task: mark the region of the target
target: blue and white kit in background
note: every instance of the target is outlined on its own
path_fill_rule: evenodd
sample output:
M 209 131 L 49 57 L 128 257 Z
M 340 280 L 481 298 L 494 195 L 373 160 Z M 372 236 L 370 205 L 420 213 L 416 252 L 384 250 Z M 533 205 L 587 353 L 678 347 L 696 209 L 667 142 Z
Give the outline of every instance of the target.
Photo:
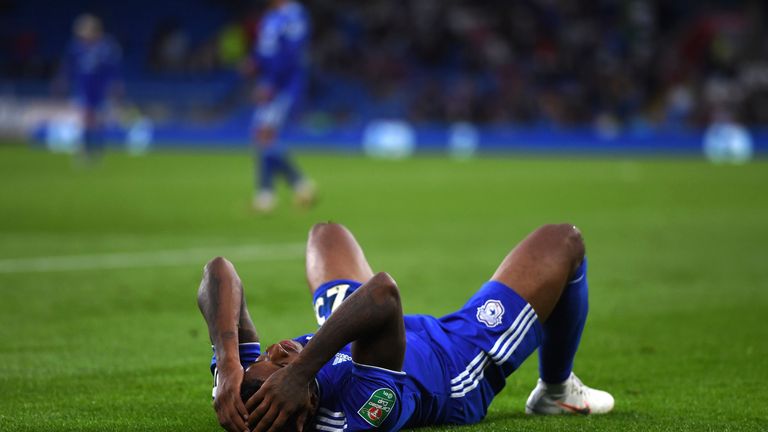
M 259 86 L 269 88 L 274 96 L 270 101 L 260 105 L 255 111 L 253 119 L 255 127 L 267 126 L 279 128 L 298 103 L 304 91 L 307 72 L 307 45 L 309 34 L 309 22 L 306 12 L 299 2 L 290 1 L 270 11 L 263 17 L 259 30 L 259 37 L 253 51 L 253 58 L 258 66 L 259 78 Z
M 71 42 L 68 48 L 64 63 L 66 73 L 76 95 L 77 101 L 81 107 L 94 110 L 104 108 L 108 95 L 108 91 L 113 83 L 120 78 L 121 49 L 113 39 L 107 35 L 95 42 L 87 43 L 76 39 Z
M 323 366 L 316 376 L 320 397 L 320 407 L 315 419 L 314 430 L 335 432 L 377 429 L 391 431 L 412 427 L 440 424 L 471 424 L 483 419 L 492 400 L 505 386 L 505 378 L 517 369 L 542 342 L 542 327 L 531 305 L 503 283 L 489 281 L 458 311 L 440 318 L 423 315 L 406 315 L 404 319 L 406 334 L 406 349 L 402 371 L 393 371 L 353 362 L 349 344 Z M 316 289 L 313 301 L 318 322 L 321 326 L 339 305 L 360 286 L 360 282 L 349 280 L 333 280 Z M 241 362 L 245 368 L 258 357 L 260 350 L 258 343 L 240 345 Z M 583 265 L 571 280 L 582 280 L 587 269 Z M 293 339 L 305 346 L 312 334 Z M 215 373 L 215 354 L 210 369 Z

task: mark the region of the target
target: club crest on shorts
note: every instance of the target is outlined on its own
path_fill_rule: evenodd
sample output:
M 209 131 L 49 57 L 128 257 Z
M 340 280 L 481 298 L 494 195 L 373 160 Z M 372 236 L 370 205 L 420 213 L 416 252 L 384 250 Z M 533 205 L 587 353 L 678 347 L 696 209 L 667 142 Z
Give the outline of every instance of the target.
M 477 308 L 477 319 L 488 327 L 492 328 L 500 325 L 505 311 L 503 305 L 499 300 L 492 299 L 486 301 L 482 306 Z

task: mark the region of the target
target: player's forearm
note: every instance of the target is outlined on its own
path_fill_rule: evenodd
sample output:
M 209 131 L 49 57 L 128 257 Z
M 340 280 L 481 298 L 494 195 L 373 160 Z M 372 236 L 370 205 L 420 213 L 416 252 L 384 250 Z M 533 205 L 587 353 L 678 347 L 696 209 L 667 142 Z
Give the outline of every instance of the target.
M 402 326 L 402 311 L 397 286 L 393 279 L 386 273 L 378 273 L 342 303 L 313 337 L 302 352 L 293 365 L 298 373 L 302 374 L 309 379 L 315 375 L 320 368 L 340 350 L 349 343 L 363 339 L 380 337 L 382 332 L 391 331 L 392 326 Z
M 204 275 L 198 293 L 198 304 L 207 323 L 211 341 L 216 350 L 217 359 L 220 364 L 225 364 L 230 362 L 239 363 L 238 338 L 238 327 L 243 293 L 240 280 L 231 264 L 225 259 L 219 257 L 210 261 L 204 268 Z

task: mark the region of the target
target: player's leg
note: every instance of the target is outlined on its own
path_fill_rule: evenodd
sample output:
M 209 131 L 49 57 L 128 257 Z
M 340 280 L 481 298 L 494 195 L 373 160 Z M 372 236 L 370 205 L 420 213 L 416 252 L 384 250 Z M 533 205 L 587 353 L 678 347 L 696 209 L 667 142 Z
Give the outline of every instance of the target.
M 306 274 L 308 286 L 311 293 L 318 322 L 320 326 L 340 303 L 358 287 L 370 279 L 374 274 L 359 244 L 351 232 L 343 225 L 329 222 L 315 224 L 309 232 L 306 253 Z
M 311 293 L 315 292 L 318 287 L 330 281 L 343 279 L 356 281 L 363 283 L 370 279 L 374 274 L 367 260 L 361 247 L 351 232 L 341 224 L 329 222 L 314 224 L 309 233 L 306 251 L 306 273 L 308 285 Z
M 268 212 L 274 208 L 276 199 L 274 189 L 274 179 L 277 173 L 277 163 L 272 150 L 276 133 L 276 129 L 269 124 L 263 119 L 266 114 L 262 111 L 257 112 L 255 117 L 257 124 L 254 130 L 254 136 L 257 171 L 257 183 L 256 188 L 257 192 L 254 198 L 253 206 L 259 211 Z
M 279 133 L 288 117 L 293 105 L 294 99 L 292 93 L 288 90 L 283 90 L 274 97 L 270 102 L 263 118 L 263 135 L 261 143 L 265 153 L 266 157 L 270 159 L 274 166 L 275 174 L 283 176 L 291 188 L 295 188 L 298 183 L 302 180 L 302 176 L 290 159 L 286 150 L 285 146 L 278 142 L 279 137 Z
M 310 206 L 314 203 L 315 193 L 315 188 L 313 182 L 306 180 L 292 160 L 289 153 L 284 147 L 275 145 L 265 151 L 265 155 L 271 163 L 276 174 L 282 175 L 292 190 L 294 195 L 294 200 L 297 205 L 306 207 Z
M 82 109 L 83 123 L 83 156 L 88 160 L 96 159 L 101 154 L 102 148 L 102 137 L 101 122 L 102 124 L 100 109 L 97 102 L 91 101 L 87 101 Z
M 274 144 L 270 147 L 272 151 L 271 157 L 274 161 L 276 172 L 283 176 L 293 191 L 295 204 L 305 207 L 311 206 L 315 199 L 315 188 L 313 182 L 307 179 L 292 159 L 285 144 L 277 142 L 277 133 L 295 112 L 301 100 L 304 87 L 303 79 L 296 79 L 279 92 L 270 103 L 269 124 L 275 128 Z
M 302 176 L 292 161 L 287 151 L 281 150 L 274 155 L 276 162 L 278 171 L 285 179 L 288 184 L 294 189 L 302 182 Z
M 254 140 L 258 151 L 259 181 L 258 192 L 254 201 L 254 207 L 258 210 L 266 212 L 270 211 L 274 208 L 276 199 L 274 189 L 274 180 L 276 176 L 282 175 L 293 190 L 296 202 L 301 205 L 311 205 L 314 200 L 314 186 L 310 181 L 306 180 L 290 158 L 286 150 L 278 141 L 279 131 L 289 114 L 294 104 L 294 98 L 288 90 L 278 94 L 268 101 L 263 102 L 258 108 L 254 118 L 255 122 Z
M 277 175 L 282 171 L 280 151 L 277 144 L 279 129 L 283 119 L 283 110 L 280 97 L 273 94 L 274 88 L 263 86 L 258 86 L 256 92 L 258 104 L 253 117 L 253 140 L 256 153 L 256 161 L 258 176 L 257 192 L 254 197 L 253 205 L 256 210 L 266 212 L 272 211 L 276 204 L 276 199 L 274 182 Z
M 297 206 L 308 208 L 314 204 L 316 196 L 316 190 L 314 182 L 306 178 L 300 171 L 287 152 L 282 152 L 280 161 L 282 173 L 291 187 L 294 197 L 294 202 Z
M 491 279 L 510 287 L 531 305 L 541 321 L 546 322 L 556 305 L 570 276 L 574 274 L 583 260 L 584 254 L 584 244 L 580 233 L 572 224 L 544 225 L 529 235 L 508 254 L 499 266 Z
M 580 232 L 570 224 L 543 226 L 530 235 L 509 254 L 492 278 L 511 287 L 532 305 L 542 322 L 542 344 L 539 349 L 540 355 L 540 379 L 526 406 L 526 411 L 530 413 L 552 414 L 573 412 L 582 413 L 598 413 L 610 411 L 613 406 L 613 399 L 609 394 L 586 387 L 572 373 L 573 363 L 587 316 L 588 307 L 586 275 L 585 248 Z
M 546 383 L 560 383 L 569 377 L 588 311 L 587 287 L 585 274 L 586 266 L 584 259 L 585 248 L 579 231 L 571 225 L 547 225 L 537 230 L 529 236 L 508 255 L 493 277 L 514 289 L 533 306 L 543 324 L 543 338 L 540 350 L 540 376 Z

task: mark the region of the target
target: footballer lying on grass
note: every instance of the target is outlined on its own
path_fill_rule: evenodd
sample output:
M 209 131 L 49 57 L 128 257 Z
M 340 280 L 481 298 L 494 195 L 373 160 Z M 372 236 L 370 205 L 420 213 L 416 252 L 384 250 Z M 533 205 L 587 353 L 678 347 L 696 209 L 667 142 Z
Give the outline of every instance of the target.
M 214 407 L 222 426 L 232 432 L 297 430 L 348 431 L 375 429 L 391 431 L 426 425 L 475 423 L 483 419 L 494 396 L 504 388 L 506 379 L 536 348 L 540 348 L 540 379 L 527 401 L 525 412 L 533 414 L 594 414 L 610 412 L 615 402 L 610 394 L 587 387 L 571 372 L 587 312 L 587 284 L 583 242 L 579 231 L 571 225 L 546 225 L 533 232 L 507 255 L 492 277 L 460 310 L 440 318 L 421 315 L 403 316 L 397 284 L 387 273 L 374 274 L 354 237 L 342 224 L 318 224 L 310 231 L 306 254 L 307 277 L 320 327 L 317 333 L 279 342 L 261 352 L 259 338 L 247 310 L 241 282 L 231 262 L 219 257 L 207 263 L 197 300 L 207 322 L 215 353 L 211 366 L 214 377 Z

